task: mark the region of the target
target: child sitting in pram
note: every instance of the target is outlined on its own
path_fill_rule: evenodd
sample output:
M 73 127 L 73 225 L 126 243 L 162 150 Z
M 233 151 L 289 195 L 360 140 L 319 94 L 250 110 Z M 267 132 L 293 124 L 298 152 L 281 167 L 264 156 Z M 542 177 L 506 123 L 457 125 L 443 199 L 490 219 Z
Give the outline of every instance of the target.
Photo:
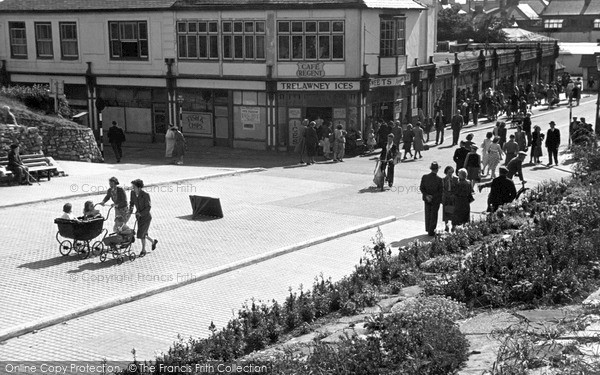
M 133 229 L 129 228 L 126 224 L 131 214 L 127 214 L 126 217 L 118 216 L 115 219 L 115 233 L 112 233 L 103 239 L 103 243 L 111 248 L 115 248 L 122 243 L 130 241 L 134 234 Z

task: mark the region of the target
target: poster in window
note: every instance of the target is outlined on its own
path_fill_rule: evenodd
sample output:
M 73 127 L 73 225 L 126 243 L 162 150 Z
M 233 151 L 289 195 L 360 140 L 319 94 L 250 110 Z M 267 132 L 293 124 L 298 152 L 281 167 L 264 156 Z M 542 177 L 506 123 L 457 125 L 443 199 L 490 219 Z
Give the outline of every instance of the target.
M 289 118 L 292 119 L 292 118 L 297 119 L 301 118 L 301 109 L 299 108 L 289 108 Z
M 182 116 L 183 130 L 184 134 L 193 134 L 207 136 L 213 136 L 212 113 L 208 112 L 183 112 Z
M 244 130 L 248 130 L 252 131 L 256 129 L 256 126 L 260 124 L 260 107 L 240 107 L 242 127 Z

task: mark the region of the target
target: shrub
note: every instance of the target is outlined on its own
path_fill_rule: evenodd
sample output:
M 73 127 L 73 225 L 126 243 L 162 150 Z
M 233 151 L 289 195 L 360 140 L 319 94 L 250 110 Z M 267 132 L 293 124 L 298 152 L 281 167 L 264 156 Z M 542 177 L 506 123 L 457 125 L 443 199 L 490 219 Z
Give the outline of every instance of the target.
M 32 86 L 14 86 L 4 87 L 0 89 L 0 94 L 10 98 L 16 99 L 24 104 L 28 107 L 35 110 L 42 111 L 47 114 L 50 113 L 54 113 L 54 100 L 50 97 L 48 85 L 37 84 Z M 72 116 L 72 111 L 69 106 L 68 101 L 64 98 L 59 98 L 58 113 L 65 118 L 70 119 Z

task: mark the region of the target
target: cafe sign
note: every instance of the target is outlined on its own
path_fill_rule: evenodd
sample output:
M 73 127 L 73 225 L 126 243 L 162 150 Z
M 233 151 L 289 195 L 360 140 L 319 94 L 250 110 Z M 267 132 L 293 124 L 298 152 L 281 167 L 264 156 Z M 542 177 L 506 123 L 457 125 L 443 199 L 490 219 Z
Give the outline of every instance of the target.
M 296 73 L 297 77 L 302 78 L 314 78 L 325 77 L 324 64 L 323 62 L 297 62 L 298 69 Z

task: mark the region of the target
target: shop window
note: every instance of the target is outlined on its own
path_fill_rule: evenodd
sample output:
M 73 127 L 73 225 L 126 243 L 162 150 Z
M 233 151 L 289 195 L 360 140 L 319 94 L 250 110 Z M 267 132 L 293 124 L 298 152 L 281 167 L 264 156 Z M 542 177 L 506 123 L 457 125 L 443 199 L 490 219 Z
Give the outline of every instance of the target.
M 242 60 L 248 60 L 252 61 L 261 60 L 265 60 L 265 21 L 223 21 L 222 25 L 223 59 Z
M 402 55 L 406 55 L 405 46 L 406 36 L 405 38 L 406 28 L 406 20 L 402 17 L 394 17 L 392 18 L 382 18 L 380 21 L 380 56 L 387 57 Z
M 178 55 L 180 59 L 199 59 L 203 60 L 219 58 L 218 41 L 218 23 L 215 21 L 187 20 L 189 21 L 180 21 L 177 23 L 178 43 Z
M 345 56 L 344 44 L 345 28 L 344 21 L 324 21 L 279 21 L 277 25 L 278 41 L 278 60 L 282 61 L 289 60 L 297 61 L 314 60 L 326 61 L 337 60 L 343 60 Z
M 9 22 L 10 47 L 11 51 L 11 57 L 17 59 L 27 59 L 27 48 L 26 29 L 25 22 Z
M 563 19 L 547 19 L 545 20 L 544 21 L 544 28 L 547 29 L 561 29 L 563 26 Z
M 78 50 L 77 31 L 77 27 L 76 23 L 72 22 L 60 22 L 59 25 L 61 52 L 61 58 L 64 60 L 74 60 L 78 59 Z
M 110 57 L 114 60 L 148 60 L 148 40 L 147 23 L 144 21 L 109 21 Z
M 37 58 L 42 59 L 53 59 L 52 31 L 52 27 L 50 22 L 35 22 L 35 32 L 36 44 Z
M 600 19 L 595 19 L 593 23 L 593 28 L 596 29 L 600 29 Z

